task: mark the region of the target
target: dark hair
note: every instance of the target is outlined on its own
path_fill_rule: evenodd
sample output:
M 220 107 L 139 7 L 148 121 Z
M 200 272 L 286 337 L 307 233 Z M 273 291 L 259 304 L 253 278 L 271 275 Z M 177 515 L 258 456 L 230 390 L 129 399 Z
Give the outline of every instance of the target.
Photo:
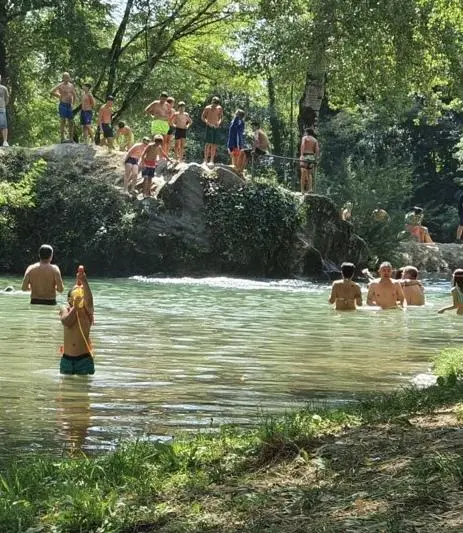
M 83 86 L 84 87 L 88 87 L 90 90 L 92 87 L 92 85 L 88 83 L 84 83 Z
M 418 214 L 422 214 L 423 212 L 423 208 L 415 206 L 414 208 L 413 206 L 413 209 L 414 213 L 418 215 Z
M 453 273 L 453 286 L 458 285 L 458 286 L 462 291 L 463 289 L 463 269 L 456 269 Z
M 39 251 L 39 258 L 42 260 L 50 259 L 53 255 L 53 250 L 52 246 L 47 244 L 44 244 L 40 246 Z
M 220 99 L 216 96 L 214 96 L 213 98 L 212 96 L 211 102 L 214 103 L 220 103 Z
M 186 105 L 184 101 L 180 101 L 178 104 L 178 107 L 185 107 L 185 105 Z
M 240 118 L 243 119 L 245 115 L 245 112 L 241 109 L 237 109 L 235 113 L 235 117 L 236 116 Z
M 167 97 L 167 102 L 170 103 L 174 103 L 175 101 L 175 100 L 172 96 L 168 96 L 170 97 Z
M 410 265 L 403 268 L 403 270 L 404 273 L 410 274 L 411 278 L 413 279 L 417 279 L 418 275 L 418 269 L 415 267 Z
M 256 120 L 255 120 L 251 122 L 251 126 L 256 128 L 260 128 L 260 122 Z
M 343 262 L 341 265 L 341 270 L 343 277 L 343 278 L 350 279 L 352 278 L 355 272 L 355 266 L 353 263 L 347 262 Z
M 164 91 L 162 93 L 161 91 L 160 97 L 162 98 L 166 98 L 167 100 L 168 96 L 168 93 Z
M 314 136 L 315 134 L 315 132 L 313 128 L 311 127 L 305 129 L 305 133 L 308 135 Z
M 402 275 L 404 271 L 404 267 L 401 267 L 397 269 L 396 268 L 394 278 L 395 280 L 399 280 L 402 279 Z
M 108 95 L 106 100 L 109 101 L 114 101 L 114 97 L 112 95 Z
M 125 126 L 125 122 L 121 121 L 118 122 L 118 127 L 120 128 L 124 128 Z

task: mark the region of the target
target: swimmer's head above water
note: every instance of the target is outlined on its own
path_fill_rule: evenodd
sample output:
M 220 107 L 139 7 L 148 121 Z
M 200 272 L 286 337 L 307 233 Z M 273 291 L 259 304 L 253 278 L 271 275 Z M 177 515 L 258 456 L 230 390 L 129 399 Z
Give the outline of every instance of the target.
M 456 269 L 453 273 L 453 286 L 458 286 L 463 292 L 463 269 Z

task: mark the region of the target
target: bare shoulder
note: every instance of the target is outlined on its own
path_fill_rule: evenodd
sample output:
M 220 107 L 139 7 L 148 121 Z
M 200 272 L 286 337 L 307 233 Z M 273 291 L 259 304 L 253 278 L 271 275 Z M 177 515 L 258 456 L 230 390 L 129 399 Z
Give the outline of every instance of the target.
M 52 264 L 51 266 L 53 270 L 57 273 L 60 273 L 60 267 L 59 269 L 58 265 Z

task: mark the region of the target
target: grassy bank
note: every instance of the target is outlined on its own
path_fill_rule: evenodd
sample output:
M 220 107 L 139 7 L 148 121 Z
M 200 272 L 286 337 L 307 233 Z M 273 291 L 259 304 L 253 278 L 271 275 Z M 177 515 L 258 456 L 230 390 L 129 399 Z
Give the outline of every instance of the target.
M 282 532 L 400 532 L 463 531 L 463 487 L 463 410 L 459 404 L 463 399 L 463 386 L 458 383 L 454 386 L 435 386 L 422 390 L 410 389 L 368 399 L 343 409 L 319 410 L 305 409 L 277 419 L 265 419 L 257 429 L 247 431 L 226 427 L 215 435 L 201 435 L 169 445 L 141 442 L 125 445 L 113 453 L 95 458 L 82 457 L 70 459 L 42 458 L 24 459 L 3 469 L 0 479 L 0 523 L 2 532 L 86 532 Z

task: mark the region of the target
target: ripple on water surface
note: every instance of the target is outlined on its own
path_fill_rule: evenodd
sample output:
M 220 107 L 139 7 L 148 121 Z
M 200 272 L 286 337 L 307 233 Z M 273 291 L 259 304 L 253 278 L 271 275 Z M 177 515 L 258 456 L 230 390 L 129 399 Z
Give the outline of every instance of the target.
M 278 413 L 311 400 L 350 401 L 357 393 L 388 389 L 408 381 L 416 374 L 427 372 L 430 357 L 459 338 L 460 320 L 454 314 L 436 315 L 436 309 L 448 301 L 449 282 L 432 282 L 427 285 L 428 304 L 424 308 L 386 312 L 368 309 L 355 313 L 335 313 L 327 304 L 330 286 L 295 280 L 264 281 L 229 278 L 137 278 L 92 281 L 95 299 L 96 319 L 92 336 L 96 351 L 96 375 L 88 378 L 61 378 L 57 373 L 62 332 L 55 308 L 30 308 L 27 295 L 19 292 L 0 294 L 0 335 L 2 363 L 0 394 L 0 457 L 14 450 L 58 450 L 71 445 L 88 449 L 109 449 L 118 439 L 143 435 L 169 435 L 177 430 L 216 426 L 222 422 L 252 423 L 263 412 Z M 5 277 L 3 285 L 19 285 L 21 280 Z

